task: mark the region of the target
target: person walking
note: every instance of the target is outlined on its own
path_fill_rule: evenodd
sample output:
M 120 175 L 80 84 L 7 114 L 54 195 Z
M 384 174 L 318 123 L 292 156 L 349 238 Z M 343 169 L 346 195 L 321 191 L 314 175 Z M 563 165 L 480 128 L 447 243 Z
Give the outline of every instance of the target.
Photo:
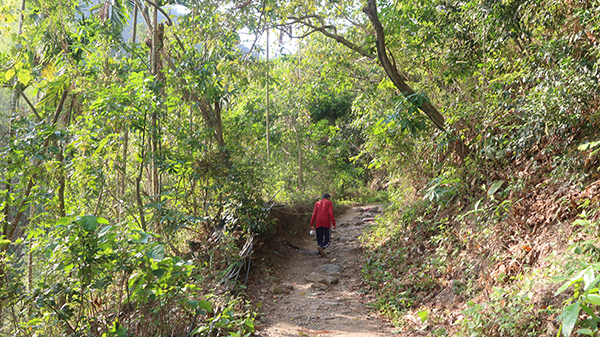
M 314 229 L 316 233 L 318 253 L 321 257 L 326 257 L 325 250 L 330 244 L 330 231 L 332 226 L 335 231 L 336 225 L 333 210 L 333 206 L 330 200 L 330 194 L 326 193 L 322 195 L 321 200 L 315 203 L 314 209 L 310 223 L 311 229 Z

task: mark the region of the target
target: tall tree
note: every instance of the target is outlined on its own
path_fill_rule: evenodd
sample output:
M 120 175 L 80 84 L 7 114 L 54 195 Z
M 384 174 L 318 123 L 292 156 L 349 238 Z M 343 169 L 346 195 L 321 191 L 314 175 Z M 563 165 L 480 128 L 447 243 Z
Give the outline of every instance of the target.
M 418 94 L 407 84 L 408 75 L 399 71 L 397 65 L 389 47 L 386 43 L 386 39 L 384 29 L 379 18 L 376 0 L 369 0 L 363 10 L 369 19 L 374 30 L 375 41 L 374 46 L 377 52 L 377 58 L 380 65 L 401 94 L 413 105 L 424 113 L 436 128 L 445 133 L 448 132 L 444 116 L 438 110 L 429 100 Z M 332 39 L 363 56 L 368 58 L 373 59 L 374 55 L 369 52 L 371 46 L 354 43 L 337 33 L 337 28 L 333 25 L 325 23 L 325 19 L 321 16 L 316 14 L 308 13 L 308 14 L 297 16 L 298 15 L 287 16 L 288 21 L 287 25 L 292 25 L 299 24 L 309 29 L 307 32 L 299 37 L 305 37 L 316 32 L 318 32 Z M 462 138 L 455 132 L 451 131 L 453 140 L 452 147 L 457 156 L 463 159 L 468 155 L 469 149 Z M 357 24 L 355 25 L 369 32 L 368 29 Z

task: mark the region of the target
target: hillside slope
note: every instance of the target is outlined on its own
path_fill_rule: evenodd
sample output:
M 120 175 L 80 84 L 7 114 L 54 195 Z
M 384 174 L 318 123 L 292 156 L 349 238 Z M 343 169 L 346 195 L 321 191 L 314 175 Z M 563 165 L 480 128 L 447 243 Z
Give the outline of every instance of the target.
M 436 186 L 438 195 L 431 199 L 432 186 L 406 189 L 400 202 L 391 204 L 387 212 L 365 242 L 366 265 L 363 276 L 378 296 L 378 308 L 389 315 L 403 331 L 417 331 L 435 336 L 556 336 L 560 329 L 592 334 L 597 331 L 598 311 L 593 293 L 598 291 L 599 250 L 597 240 L 600 180 L 594 180 L 596 168 L 591 169 L 585 179 L 575 179 L 577 170 L 565 175 L 558 172 L 558 159 L 573 156 L 587 158 L 590 153 L 566 152 L 554 157 L 543 155 L 545 149 L 512 162 L 503 172 L 488 172 L 487 180 L 481 179 L 478 184 L 469 184 L 464 181 L 478 181 L 473 176 L 483 177 L 484 170 L 465 165 L 459 180 L 448 180 Z M 585 278 L 581 270 L 588 270 Z

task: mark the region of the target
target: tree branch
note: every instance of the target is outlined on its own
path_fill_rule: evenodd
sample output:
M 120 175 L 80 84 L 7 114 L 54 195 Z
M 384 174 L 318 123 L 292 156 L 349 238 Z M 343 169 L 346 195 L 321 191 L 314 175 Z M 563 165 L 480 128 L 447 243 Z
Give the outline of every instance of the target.
M 151 22 L 150 18 L 147 12 L 143 10 L 143 8 L 141 4 L 138 0 L 133 0 L 138 8 L 147 25 L 149 30 L 151 31 L 153 30 L 153 26 Z
M 167 13 L 159 6 L 153 2 L 149 0 L 145 0 L 146 2 L 154 7 L 160 12 L 164 15 L 167 20 L 167 25 L 172 27 L 173 23 L 171 19 Z M 136 2 L 138 1 L 136 0 L 135 0 Z
M 367 34 L 372 35 L 373 35 L 373 32 L 368 30 L 367 28 L 351 19 L 347 13 L 337 4 L 335 4 L 335 6 L 343 15 L 346 20 L 356 27 L 357 27 Z
M 317 31 L 328 37 L 333 39 L 360 54 L 372 60 L 376 59 L 376 56 L 370 53 L 359 46 L 353 43 L 337 33 L 336 27 L 331 25 L 325 25 L 323 18 L 317 15 L 306 15 L 301 17 L 297 17 L 291 16 L 287 18 L 292 21 L 287 23 L 287 25 L 295 24 L 299 24 L 303 25 L 312 29 L 312 31 L 302 37 L 305 37 Z M 311 19 L 315 19 L 319 21 L 320 25 L 316 25 L 312 23 Z
M 389 77 L 397 88 L 406 98 L 411 100 L 415 93 L 413 89 L 409 86 L 406 83 L 396 67 L 390 60 L 387 53 L 387 47 L 385 41 L 385 36 L 383 27 L 378 17 L 377 10 L 376 0 L 367 0 L 367 6 L 362 9 L 370 20 L 375 30 L 376 38 L 376 44 L 379 61 Z M 428 101 L 425 100 L 419 105 L 413 102 L 411 102 L 429 117 L 429 118 L 439 130 L 446 132 L 445 125 L 445 119 L 437 109 Z M 456 139 L 455 143 L 449 146 L 461 159 L 464 159 L 470 151 L 469 147 L 464 143 L 460 136 L 453 134 Z
M 375 30 L 376 38 L 376 44 L 379 60 L 387 74 L 399 91 L 406 97 L 411 96 L 415 94 L 414 90 L 409 86 L 406 83 L 396 68 L 391 62 L 388 56 L 386 49 L 384 30 L 377 14 L 376 0 L 368 0 L 368 5 L 363 8 L 363 12 L 368 16 L 372 23 Z M 438 129 L 445 132 L 445 122 L 444 118 L 431 103 L 425 100 L 419 108 L 426 114 Z
M 43 120 L 42 118 L 37 111 L 34 106 L 22 90 L 18 87 L 16 89 L 21 96 L 25 100 L 28 105 L 32 110 L 32 111 L 36 116 L 39 122 Z

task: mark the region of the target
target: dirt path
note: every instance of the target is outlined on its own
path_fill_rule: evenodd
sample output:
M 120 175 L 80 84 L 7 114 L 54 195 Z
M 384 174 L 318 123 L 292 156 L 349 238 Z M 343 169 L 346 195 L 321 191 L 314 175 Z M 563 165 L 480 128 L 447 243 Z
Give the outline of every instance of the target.
M 336 231 L 332 233 L 332 245 L 326 250 L 327 256 L 322 258 L 317 255 L 316 239 L 309 235 L 309 227 L 307 223 L 305 233 L 286 239 L 289 244 L 281 254 L 286 255 L 285 264 L 281 266 L 271 275 L 263 277 L 251 290 L 256 301 L 261 301 L 263 316 L 256 335 L 277 337 L 294 336 L 329 336 L 333 337 L 342 336 L 360 337 L 375 336 L 392 336 L 393 327 L 382 320 L 376 313 L 372 313 L 366 304 L 372 300 L 361 278 L 361 269 L 362 263 L 358 238 L 362 233 L 366 225 L 359 220 L 376 215 L 370 212 L 362 212 L 367 206 L 351 208 L 341 215 L 336 215 L 338 225 Z

